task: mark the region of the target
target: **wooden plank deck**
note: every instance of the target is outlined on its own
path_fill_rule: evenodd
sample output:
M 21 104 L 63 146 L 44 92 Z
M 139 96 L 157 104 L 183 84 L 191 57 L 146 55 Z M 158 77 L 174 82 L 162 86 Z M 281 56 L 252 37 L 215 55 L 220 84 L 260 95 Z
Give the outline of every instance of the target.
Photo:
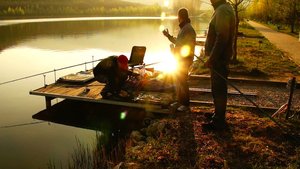
M 101 95 L 99 95 L 100 91 L 103 89 L 105 84 L 102 84 L 96 81 L 92 81 L 94 82 L 87 83 L 84 85 L 79 85 L 64 83 L 56 83 L 43 87 L 40 88 L 30 92 L 30 94 L 42 95 L 42 96 L 47 94 L 52 95 L 59 95 L 73 97 L 82 97 L 92 99 L 101 99 Z M 84 93 L 86 89 L 89 89 L 89 92 Z
M 51 100 L 55 98 L 58 98 L 74 100 L 89 102 L 93 102 L 107 104 L 122 106 L 134 107 L 137 108 L 142 108 L 149 112 L 168 113 L 170 112 L 166 109 L 161 106 L 163 105 L 158 105 L 147 103 L 130 102 L 113 100 L 103 99 L 100 94 L 99 94 L 104 87 L 104 84 L 95 81 L 82 85 L 75 85 L 63 83 L 55 83 L 29 92 L 32 95 L 44 96 L 46 99 L 46 106 L 47 108 L 51 107 Z

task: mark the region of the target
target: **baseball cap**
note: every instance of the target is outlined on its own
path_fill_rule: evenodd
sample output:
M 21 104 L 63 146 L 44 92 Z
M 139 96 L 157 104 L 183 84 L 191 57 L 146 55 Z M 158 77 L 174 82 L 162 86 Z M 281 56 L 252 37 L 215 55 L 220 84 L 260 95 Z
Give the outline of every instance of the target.
M 119 55 L 117 59 L 119 64 L 120 68 L 126 70 L 128 69 L 128 58 L 124 55 Z

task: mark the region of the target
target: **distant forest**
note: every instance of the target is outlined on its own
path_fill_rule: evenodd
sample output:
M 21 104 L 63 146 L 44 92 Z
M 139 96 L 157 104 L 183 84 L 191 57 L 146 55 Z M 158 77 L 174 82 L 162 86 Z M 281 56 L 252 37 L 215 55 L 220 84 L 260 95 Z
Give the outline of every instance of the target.
M 160 16 L 161 12 L 161 7 L 158 5 L 145 5 L 137 3 L 126 2 L 121 0 L 0 0 L 0 18 L 29 18 L 50 17 L 89 16 Z

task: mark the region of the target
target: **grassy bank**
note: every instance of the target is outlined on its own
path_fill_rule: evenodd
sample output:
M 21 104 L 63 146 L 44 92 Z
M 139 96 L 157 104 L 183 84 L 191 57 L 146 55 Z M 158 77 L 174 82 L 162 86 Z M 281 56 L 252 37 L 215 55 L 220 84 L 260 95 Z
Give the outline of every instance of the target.
M 126 155 L 126 160 L 128 164 L 134 164 L 140 168 L 166 168 L 179 169 L 183 168 L 187 169 L 198 168 L 230 168 L 234 169 L 245 168 L 288 168 L 295 169 L 300 167 L 300 148 L 298 143 L 284 134 L 284 132 L 277 125 L 267 118 L 264 118 L 254 112 L 250 112 L 246 110 L 239 110 L 231 109 L 228 113 L 228 117 L 229 130 L 221 132 L 202 132 L 201 124 L 205 119 L 202 112 L 209 110 L 202 107 L 194 107 L 191 115 L 179 116 L 169 119 L 159 120 L 152 124 L 163 126 L 159 133 L 154 137 L 145 133 L 141 130 L 143 137 L 137 144 L 127 148 Z M 295 124 L 289 124 L 296 134 L 299 130 L 299 121 Z
M 257 31 L 246 23 L 242 22 L 240 25 L 239 30 L 241 34 L 238 39 L 238 46 L 237 63 L 231 64 L 230 67 L 230 76 L 237 77 L 243 77 L 263 79 L 287 79 L 292 76 L 299 76 L 300 70 L 298 66 L 294 62 L 289 59 L 288 54 L 284 53 L 277 48 L 272 44 Z M 209 70 L 205 68 L 201 62 L 200 62 L 194 66 L 198 68 L 194 73 L 197 74 L 208 74 Z
M 296 169 L 300 167 L 300 150 L 299 139 L 300 122 L 295 120 L 291 120 L 287 122 L 282 119 L 278 119 L 290 128 L 284 131 L 271 120 L 254 111 L 235 109 L 229 109 L 227 116 L 229 129 L 221 132 L 206 132 L 202 131 L 201 124 L 205 119 L 203 113 L 210 110 L 206 107 L 193 107 L 191 114 L 181 114 L 170 117 L 155 120 L 149 125 L 138 131 L 133 131 L 127 141 L 123 141 L 112 150 L 112 155 L 105 155 L 104 150 L 101 146 L 101 139 L 97 138 L 97 144 L 93 149 L 89 149 L 79 143 L 77 148 L 74 152 L 67 168 L 71 169 L 80 168 L 109 168 L 117 167 L 127 169 L 175 169 L 214 168 L 219 169 L 223 168 L 240 169 L 240 168 L 255 169 L 281 168 Z M 49 165 L 51 169 L 55 168 L 54 165 Z M 125 155 L 120 158 L 115 158 L 121 155 Z

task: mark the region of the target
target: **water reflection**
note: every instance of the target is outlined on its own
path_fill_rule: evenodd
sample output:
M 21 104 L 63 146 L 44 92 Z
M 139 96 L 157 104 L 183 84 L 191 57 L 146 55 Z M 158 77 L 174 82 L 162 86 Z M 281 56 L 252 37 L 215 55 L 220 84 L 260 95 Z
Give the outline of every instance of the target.
M 32 116 L 35 119 L 61 124 L 69 126 L 99 131 L 105 135 L 109 137 L 123 137 L 129 134 L 133 130 L 141 128 L 143 124 L 144 119 L 147 115 L 143 109 L 131 108 L 130 107 L 114 106 L 106 104 L 92 103 L 83 102 L 77 101 L 65 100 L 61 102 L 56 104 L 49 109 L 46 109 Z
M 95 20 L 79 21 L 57 22 L 39 22 L 19 24 L 12 25 L 0 26 L 0 33 L 1 37 L 0 42 L 0 49 L 2 50 L 14 46 L 27 41 L 35 41 L 31 45 L 40 48 L 58 50 L 77 50 L 89 48 L 97 48 L 106 49 L 112 51 L 125 51 L 129 49 L 126 44 L 126 48 L 121 48 L 127 43 L 131 46 L 138 43 L 140 45 L 146 45 L 152 47 L 156 46 L 162 42 L 165 43 L 161 34 L 161 27 L 167 27 L 175 36 L 178 31 L 178 24 L 176 19 L 163 19 L 165 20 L 156 19 L 149 20 L 137 19 L 133 20 Z M 205 29 L 204 24 L 198 24 L 199 18 L 193 19 L 193 24 L 195 28 L 200 33 L 201 29 Z M 65 44 L 61 45 L 57 44 L 56 40 L 63 40 Z M 40 40 L 37 43 L 36 40 Z M 164 46 L 168 46 L 168 44 Z
M 13 25 L 4 26 L 0 27 L 1 42 L 0 43 L 1 49 L 9 48 L 10 47 L 29 40 L 36 40 L 42 38 L 45 42 L 46 38 L 66 40 L 65 38 L 72 37 L 72 39 L 77 39 L 81 37 L 85 37 L 89 42 L 89 48 L 98 47 L 103 47 L 98 43 L 105 39 L 104 35 L 112 36 L 117 38 L 109 38 L 117 41 L 118 38 L 121 40 L 130 37 L 132 34 L 132 28 L 136 29 L 139 26 L 141 30 L 146 31 L 141 28 L 141 25 L 145 26 L 149 25 L 153 26 L 160 25 L 160 20 L 153 20 L 146 22 L 143 20 L 113 20 L 109 21 L 103 20 L 99 21 L 82 21 L 60 22 L 29 23 Z M 39 45 L 38 47 L 57 50 L 57 46 L 52 47 L 55 43 L 50 41 L 50 43 L 35 43 Z M 91 37 L 96 34 L 100 35 L 100 37 L 96 37 L 97 41 L 94 41 Z M 73 49 L 80 50 L 80 46 L 75 45 Z M 109 44 L 109 41 L 105 41 L 108 42 L 102 44 Z M 115 32 L 119 32 L 119 34 L 114 34 Z M 69 44 L 77 44 L 73 42 Z M 71 48 L 67 48 L 67 50 L 71 50 Z

